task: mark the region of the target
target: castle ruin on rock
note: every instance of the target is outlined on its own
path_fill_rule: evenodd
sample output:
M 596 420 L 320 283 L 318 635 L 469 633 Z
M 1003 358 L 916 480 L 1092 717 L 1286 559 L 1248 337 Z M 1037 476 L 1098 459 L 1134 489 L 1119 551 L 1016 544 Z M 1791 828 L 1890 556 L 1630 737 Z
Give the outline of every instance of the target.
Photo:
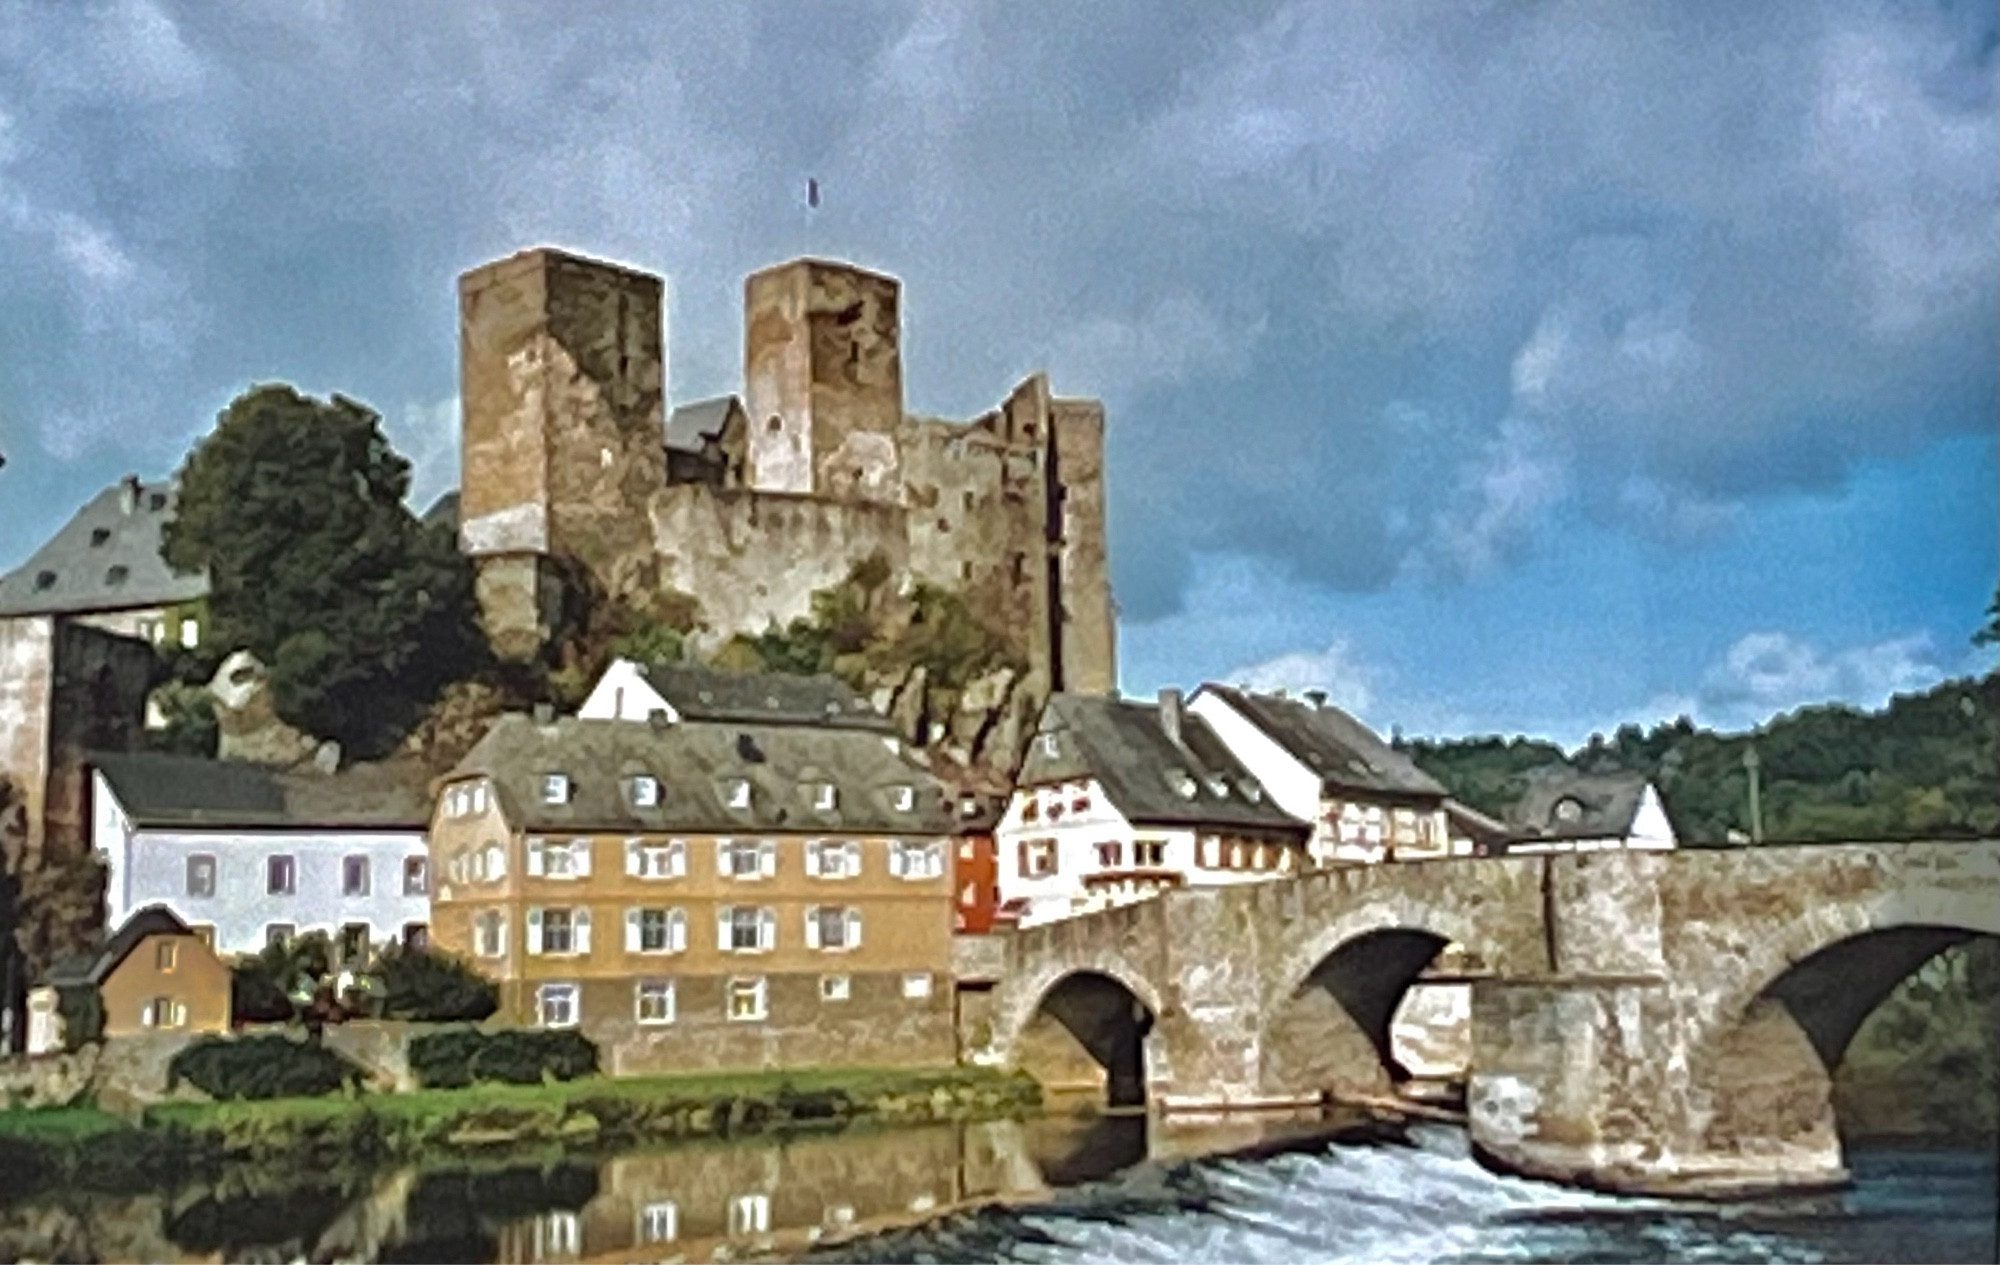
M 1014 690 L 1038 698 L 1056 690 L 1102 694 L 1115 688 L 1114 622 L 1104 532 L 1103 410 L 1099 401 L 1055 397 L 1039 373 L 1016 386 L 996 409 L 965 423 L 906 413 L 900 347 L 900 283 L 850 264 L 803 258 L 751 274 L 745 285 L 744 392 L 667 411 L 660 277 L 542 247 L 473 269 L 460 279 L 463 433 L 459 539 L 475 568 L 482 619 L 501 654 L 525 658 L 548 641 L 562 605 L 564 577 L 580 571 L 605 593 L 627 597 L 672 587 L 700 601 L 702 646 L 806 614 L 813 591 L 839 583 L 857 562 L 879 553 L 899 580 L 956 590 L 1013 637 L 1026 673 Z

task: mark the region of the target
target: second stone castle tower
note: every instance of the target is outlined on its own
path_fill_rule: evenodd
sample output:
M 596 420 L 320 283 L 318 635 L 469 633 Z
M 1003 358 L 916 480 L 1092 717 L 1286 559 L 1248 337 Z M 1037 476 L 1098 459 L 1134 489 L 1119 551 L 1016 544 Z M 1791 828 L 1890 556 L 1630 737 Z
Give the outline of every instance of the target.
M 474 561 L 483 619 L 502 654 L 532 655 L 551 633 L 565 576 L 579 568 L 610 594 L 671 585 L 700 601 L 706 644 L 806 615 L 812 591 L 839 582 L 857 561 L 880 553 L 899 576 L 960 591 L 1015 637 L 1031 691 L 1107 692 L 1116 686 L 1114 618 L 1104 540 L 1103 409 L 1095 400 L 1054 398 L 1041 374 L 1019 383 L 998 407 L 966 423 L 914 416 L 903 408 L 898 281 L 845 263 L 803 259 L 756 272 L 745 283 L 744 392 L 666 410 L 660 278 L 544 247 L 468 271 L 460 280 L 462 440 L 461 545 Z

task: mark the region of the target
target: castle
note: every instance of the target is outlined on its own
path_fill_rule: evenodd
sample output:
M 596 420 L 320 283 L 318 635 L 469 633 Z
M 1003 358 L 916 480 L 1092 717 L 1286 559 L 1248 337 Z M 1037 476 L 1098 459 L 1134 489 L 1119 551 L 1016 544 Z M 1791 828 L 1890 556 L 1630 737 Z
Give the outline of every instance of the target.
M 666 410 L 662 280 L 628 268 L 539 247 L 475 269 L 460 278 L 462 441 L 460 544 L 473 563 L 482 618 L 498 652 L 524 658 L 547 642 L 576 567 L 607 595 L 632 597 L 670 587 L 698 599 L 707 643 L 807 614 L 811 593 L 840 582 L 857 562 L 879 553 L 897 577 L 957 591 L 1017 639 L 1025 693 L 1108 692 L 1116 686 L 1114 623 L 1104 536 L 1103 409 L 1098 401 L 1054 397 L 1041 374 L 1020 382 L 997 408 L 965 424 L 906 413 L 903 398 L 898 281 L 845 263 L 803 258 L 754 273 L 745 283 L 744 393 Z

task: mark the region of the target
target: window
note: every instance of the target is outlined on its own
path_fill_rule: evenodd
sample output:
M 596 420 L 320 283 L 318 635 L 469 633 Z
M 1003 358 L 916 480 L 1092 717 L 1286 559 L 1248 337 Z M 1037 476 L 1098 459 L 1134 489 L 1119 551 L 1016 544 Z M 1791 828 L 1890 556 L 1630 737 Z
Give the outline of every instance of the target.
M 640 1024 L 660 1025 L 672 1023 L 675 1017 L 676 996 L 673 982 L 665 980 L 640 980 L 635 986 L 635 1018 Z
M 138 638 L 156 645 L 164 642 L 164 622 L 161 618 L 153 616 L 141 616 L 135 622 L 135 633 Z
M 474 949 L 477 956 L 492 958 L 505 956 L 505 920 L 502 912 L 495 910 L 485 910 L 476 915 L 473 921 L 474 931 Z
M 208 949 L 213 950 L 215 943 L 215 928 L 213 924 L 191 924 L 190 930 L 194 937 Z
M 686 947 L 686 912 L 678 908 L 636 908 L 626 910 L 626 948 L 627 952 L 656 953 L 682 952 Z
M 186 863 L 186 894 L 192 897 L 211 897 L 215 895 L 217 866 L 215 857 L 207 854 L 195 854 L 188 857 Z
M 565 773 L 544 773 L 542 780 L 542 799 L 544 804 L 555 805 L 566 804 L 570 797 L 570 780 Z
M 342 874 L 342 891 L 344 896 L 351 897 L 365 896 L 369 894 L 370 886 L 369 858 L 363 855 L 349 855 L 343 859 Z
M 730 1021 L 753 1021 L 765 1019 L 767 1012 L 767 981 L 763 976 L 730 979 L 726 995 L 726 1014 Z
M 1091 796 L 1087 785 L 1079 785 L 1070 792 L 1069 803 L 1069 810 L 1074 813 L 1088 813 L 1091 807 Z
M 408 950 L 421 951 L 429 948 L 430 941 L 427 923 L 411 922 L 403 925 L 401 933 L 402 944 Z
M 625 844 L 626 870 L 628 875 L 648 879 L 667 879 L 683 877 L 686 872 L 686 846 L 683 840 L 673 840 L 662 843 L 630 838 Z
M 637 808 L 653 808 L 659 804 L 659 784 L 657 779 L 649 775 L 638 775 L 630 779 L 630 796 L 632 805 Z
M 336 945 L 338 956 L 343 963 L 366 958 L 370 944 L 371 928 L 367 923 L 348 923 L 341 928 Z
M 114 586 L 123 584 L 129 577 L 129 567 L 122 564 L 115 564 L 107 568 L 105 579 L 106 584 Z
M 1054 733 L 1045 733 L 1040 736 L 1041 754 L 1046 758 L 1054 759 L 1060 756 L 1060 746 L 1058 735 Z
M 185 649 L 194 649 L 199 645 L 200 635 L 199 625 L 196 620 L 184 617 L 180 623 L 179 638 L 181 646 Z
M 156 971 L 171 972 L 176 968 L 179 945 L 173 940 L 162 940 L 156 943 L 155 958 Z
M 498 841 L 487 841 L 475 858 L 474 871 L 475 877 L 483 881 L 498 881 L 504 879 L 507 873 L 506 850 Z
M 1240 869 L 1244 867 L 1245 857 L 1244 849 L 1242 843 L 1232 843 L 1229 850 L 1229 866 L 1233 869 Z
M 1221 861 L 1220 840 L 1213 836 L 1208 836 L 1203 838 L 1201 842 L 1202 856 L 1202 864 L 1209 868 L 1219 868 Z
M 902 994 L 907 999 L 921 999 L 930 997 L 932 993 L 932 977 L 927 973 L 906 973 L 902 980 Z
M 565 1210 L 551 1210 L 538 1215 L 532 1223 L 531 1254 L 535 1261 L 576 1256 L 580 1249 L 580 1220 L 576 1212 Z
M 288 855 L 273 855 L 267 859 L 267 894 L 291 895 L 296 893 L 296 859 Z
M 837 788 L 831 782 L 821 782 L 812 786 L 812 802 L 814 810 L 824 812 L 833 811 L 837 806 Z
M 730 1237 L 740 1237 L 768 1232 L 770 1221 L 770 1201 L 768 1195 L 759 1193 L 735 1196 L 730 1200 L 728 1220 Z
M 186 1004 L 172 997 L 157 997 L 144 1006 L 141 1017 L 142 1026 L 153 1028 L 181 1028 L 187 1026 L 188 1018 Z
M 587 909 L 558 908 L 529 909 L 529 952 L 549 955 L 587 954 L 589 950 L 589 914 Z
M 820 995 L 823 1002 L 843 1002 L 849 1000 L 851 993 L 850 977 L 844 974 L 822 976 L 820 980 Z
M 775 875 L 776 847 L 773 841 L 733 840 L 718 841 L 718 871 L 725 876 L 738 879 L 756 879 Z
M 937 843 L 921 844 L 908 844 L 896 843 L 891 845 L 890 869 L 893 876 L 910 880 L 934 879 L 942 876 L 944 871 L 943 845 Z
M 677 1205 L 671 1201 L 660 1201 L 644 1204 L 639 1212 L 637 1238 L 644 1243 L 668 1243 L 677 1239 L 678 1231 Z
M 1135 840 L 1133 845 L 1135 866 L 1142 868 L 1156 868 L 1164 865 L 1165 842 L 1161 840 Z
M 527 840 L 528 856 L 528 873 L 532 876 L 565 879 L 588 877 L 591 872 L 591 845 L 589 839 L 576 839 L 563 843 L 553 843 L 540 837 Z
M 726 806 L 732 809 L 747 809 L 751 807 L 751 789 L 749 781 L 743 778 L 730 778 L 724 782 L 724 797 Z
M 109 528 L 97 527 L 92 530 L 90 537 L 90 547 L 101 547 L 108 543 L 112 533 Z
M 817 906 L 807 909 L 805 916 L 805 933 L 807 948 L 838 951 L 858 947 L 861 941 L 861 915 L 858 909 L 836 906 Z
M 579 990 L 577 985 L 570 983 L 549 983 L 538 986 L 536 993 L 538 1024 L 546 1028 L 574 1027 L 580 1020 Z
M 1114 869 L 1121 867 L 1123 857 L 1122 843 L 1115 841 L 1099 842 L 1095 847 L 1099 868 Z
M 747 906 L 724 906 L 718 910 L 718 947 L 727 952 L 760 952 L 775 948 L 775 913 L 772 909 Z
M 915 804 L 915 789 L 910 786 L 898 786 L 893 789 L 891 798 L 894 809 L 899 812 L 909 812 L 914 810 Z
M 861 859 L 860 844 L 852 841 L 814 840 L 806 845 L 806 870 L 809 877 L 836 879 L 856 877 L 861 871 Z
M 1029 877 L 1045 877 L 1057 873 L 1057 858 L 1055 841 L 1049 839 L 1023 840 L 1020 845 L 1020 869 L 1022 874 Z
M 407 856 L 403 863 L 403 895 L 408 896 L 423 896 L 428 894 L 428 858 L 424 856 Z
M 296 933 L 295 925 L 288 923 L 272 923 L 265 926 L 265 943 L 267 947 L 276 946 L 283 946 L 289 943 Z

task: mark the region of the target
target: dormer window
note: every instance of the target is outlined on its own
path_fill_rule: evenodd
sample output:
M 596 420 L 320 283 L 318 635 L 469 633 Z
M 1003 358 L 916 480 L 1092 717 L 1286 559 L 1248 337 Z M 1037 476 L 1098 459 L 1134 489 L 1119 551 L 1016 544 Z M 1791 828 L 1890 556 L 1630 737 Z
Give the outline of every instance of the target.
M 1218 774 L 1208 778 L 1207 785 L 1210 792 L 1218 798 L 1228 799 L 1230 791 L 1229 785 L 1226 778 Z
M 749 780 L 745 778 L 730 778 L 724 782 L 724 802 L 730 809 L 747 809 L 751 807 L 751 788 Z
M 1041 754 L 1046 758 L 1057 758 L 1060 754 L 1060 745 L 1056 733 L 1043 733 L 1040 737 Z
M 109 528 L 99 527 L 92 530 L 90 538 L 90 545 L 95 548 L 105 546 L 109 541 L 112 533 Z
M 129 576 L 129 568 L 122 564 L 115 564 L 106 569 L 105 584 L 114 586 L 123 584 Z
M 37 591 L 44 591 L 54 586 L 58 577 L 56 572 L 52 570 L 42 570 L 35 575 L 35 587 Z
M 1170 769 L 1165 772 L 1168 785 L 1183 799 L 1194 799 L 1198 794 L 1199 786 L 1195 778 L 1185 770 L 1177 769 Z
M 571 784 L 567 773 L 552 772 L 542 775 L 542 799 L 545 804 L 553 805 L 566 804 L 570 800 Z
M 832 782 L 820 782 L 812 786 L 813 806 L 815 810 L 824 812 L 833 811 L 837 805 L 837 789 Z
M 1253 778 L 1245 777 L 1238 782 L 1237 789 L 1244 799 L 1253 804 L 1261 802 L 1262 796 L 1262 788 L 1260 783 Z
M 915 804 L 915 791 L 913 787 L 907 786 L 898 786 L 893 789 L 891 797 L 894 809 L 899 812 L 908 812 L 913 811 Z
M 1581 820 L 1582 815 L 1582 805 L 1579 800 L 1572 797 L 1564 797 L 1555 806 L 1554 815 L 1557 820 L 1563 823 L 1572 824 Z
M 630 780 L 630 796 L 632 805 L 637 808 L 653 808 L 659 804 L 659 784 L 657 779 L 649 775 L 635 775 Z

